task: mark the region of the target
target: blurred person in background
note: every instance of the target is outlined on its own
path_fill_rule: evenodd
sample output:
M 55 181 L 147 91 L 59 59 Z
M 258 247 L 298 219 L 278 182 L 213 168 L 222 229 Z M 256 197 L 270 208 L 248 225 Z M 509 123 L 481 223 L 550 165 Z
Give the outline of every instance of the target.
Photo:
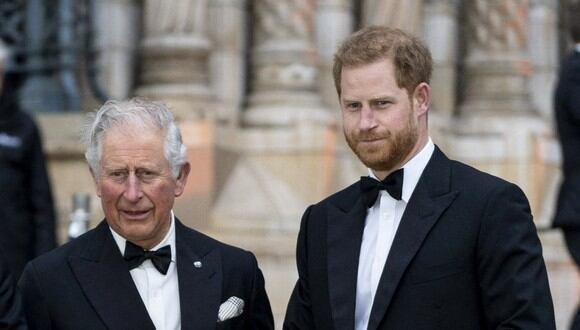
M 20 109 L 18 102 L 18 90 L 22 82 L 22 75 L 10 71 L 11 51 L 0 38 L 0 247 L 4 250 L 7 263 L 15 278 L 19 277 L 26 263 L 35 257 L 56 247 L 55 222 L 55 214 L 51 189 L 42 148 L 40 133 L 31 116 Z
M 5 329 L 24 330 L 26 329 L 24 317 L 22 311 L 22 301 L 18 291 L 16 289 L 16 283 L 11 272 L 10 272 L 6 263 L 4 253 L 3 254 L 0 248 L 0 329 Z
M 558 136 L 562 153 L 562 163 L 563 181 L 560 188 L 554 221 L 554 227 L 562 228 L 567 247 L 576 265 L 580 266 L 580 2 L 576 2 L 568 11 L 571 37 L 574 43 L 574 48 L 569 56 L 562 66 L 555 92 L 555 114 Z M 579 307 L 571 324 L 571 329 L 580 330 L 580 309 Z

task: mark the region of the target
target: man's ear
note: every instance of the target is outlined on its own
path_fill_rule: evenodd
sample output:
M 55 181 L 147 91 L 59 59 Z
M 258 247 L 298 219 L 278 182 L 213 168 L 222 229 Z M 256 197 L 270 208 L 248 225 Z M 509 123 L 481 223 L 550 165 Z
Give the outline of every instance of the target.
M 426 114 L 430 106 L 431 98 L 431 90 L 430 85 L 425 82 L 421 82 L 415 89 L 413 95 L 413 100 L 415 108 L 417 115 Z
M 175 187 L 174 192 L 175 198 L 179 196 L 184 192 L 191 166 L 189 162 L 185 162 L 181 167 L 178 177 L 176 179 L 176 185 Z

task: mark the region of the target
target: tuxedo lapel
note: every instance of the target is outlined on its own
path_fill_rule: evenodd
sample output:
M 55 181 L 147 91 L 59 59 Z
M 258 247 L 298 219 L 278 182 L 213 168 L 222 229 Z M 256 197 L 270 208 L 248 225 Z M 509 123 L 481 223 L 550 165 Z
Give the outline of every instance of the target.
M 107 224 L 104 220 L 92 233 L 85 248 L 79 256 L 69 256 L 69 264 L 84 293 L 96 312 L 108 328 L 121 329 L 155 329 L 135 285 L 130 275 L 129 270 L 111 234 Z
M 450 180 L 450 166 L 449 161 L 437 147 L 434 153 L 415 189 L 403 216 L 387 259 L 375 297 L 369 321 L 368 329 L 377 329 L 389 306 L 398 285 L 408 266 L 420 248 L 424 240 L 441 215 L 449 206 L 458 194 L 449 190 Z
M 176 225 L 177 267 L 179 283 L 181 318 L 181 329 L 186 330 L 198 329 L 202 330 L 215 328 L 219 308 L 221 295 L 222 273 L 221 256 L 218 249 L 213 249 L 209 246 L 203 244 L 197 233 L 186 227 L 176 219 Z
M 328 209 L 327 228 L 328 235 L 327 239 L 328 267 L 328 281 L 330 300 L 335 329 L 354 329 L 354 316 L 357 276 L 360 249 L 364 227 L 364 224 L 367 210 L 359 194 L 353 208 L 347 211 L 339 208 L 334 205 L 329 205 Z

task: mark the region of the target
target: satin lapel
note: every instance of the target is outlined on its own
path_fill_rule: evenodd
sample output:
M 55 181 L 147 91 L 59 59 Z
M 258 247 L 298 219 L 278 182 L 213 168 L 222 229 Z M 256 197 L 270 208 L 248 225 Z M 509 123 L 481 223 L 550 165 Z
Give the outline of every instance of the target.
M 434 155 L 418 183 L 402 218 L 390 251 L 378 286 L 370 316 L 368 329 L 377 329 L 391 302 L 397 287 L 409 264 L 419 250 L 423 242 L 432 228 L 443 213 L 457 196 L 457 192 L 449 191 L 450 173 L 449 160 L 436 148 Z
M 328 281 L 330 300 L 335 329 L 354 329 L 354 315 L 358 266 L 360 249 L 364 227 L 364 223 L 367 210 L 359 196 L 354 206 L 350 211 L 346 212 L 332 205 L 328 207 L 327 230 L 328 234 L 327 238 L 328 260 Z
M 200 245 L 200 240 L 196 233 L 176 220 L 177 269 L 178 273 L 181 316 L 181 329 L 186 330 L 198 329 L 202 330 L 215 328 L 219 309 L 221 295 L 222 273 L 221 256 L 218 249 L 211 249 L 207 246 Z
M 87 243 L 86 248 L 79 257 L 69 257 L 69 264 L 85 295 L 108 328 L 115 329 L 155 329 L 134 283 L 130 275 L 129 270 L 110 232 L 107 224 L 103 221 L 95 230 L 93 235 Z

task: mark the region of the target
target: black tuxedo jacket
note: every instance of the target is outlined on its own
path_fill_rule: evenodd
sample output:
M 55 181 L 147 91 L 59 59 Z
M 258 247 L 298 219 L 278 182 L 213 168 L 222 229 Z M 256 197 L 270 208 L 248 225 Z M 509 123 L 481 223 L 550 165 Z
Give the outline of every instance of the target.
M 368 329 L 470 329 L 509 329 L 542 330 L 555 329 L 553 307 L 541 247 L 525 196 L 515 185 L 448 159 L 437 147 L 409 201 L 395 237 L 375 296 L 369 321 Z M 303 216 L 297 246 L 297 261 L 299 277 L 287 308 L 284 329 L 354 329 L 355 299 L 359 254 L 367 209 L 361 198 L 359 183 L 355 184 L 308 208 Z
M 563 179 L 558 198 L 555 218 L 553 224 L 557 227 L 570 228 L 576 230 L 580 230 L 580 52 L 574 51 L 565 63 L 560 72 L 559 79 L 555 93 L 555 115 L 558 132 L 559 141 L 561 146 L 563 163 Z
M 104 220 L 99 226 L 73 241 L 30 262 L 25 269 L 19 283 L 23 296 L 25 313 L 30 329 L 155 329 L 129 272 L 128 267 L 115 243 L 107 224 Z M 254 256 L 249 252 L 223 244 L 185 226 L 176 220 L 175 226 L 178 274 L 182 329 L 273 329 L 273 319 L 269 302 L 264 287 L 264 279 Z M 235 318 L 216 324 L 219 306 L 231 296 L 240 297 L 245 303 L 243 314 Z M 196 268 L 192 265 L 196 261 L 202 261 L 202 268 Z

